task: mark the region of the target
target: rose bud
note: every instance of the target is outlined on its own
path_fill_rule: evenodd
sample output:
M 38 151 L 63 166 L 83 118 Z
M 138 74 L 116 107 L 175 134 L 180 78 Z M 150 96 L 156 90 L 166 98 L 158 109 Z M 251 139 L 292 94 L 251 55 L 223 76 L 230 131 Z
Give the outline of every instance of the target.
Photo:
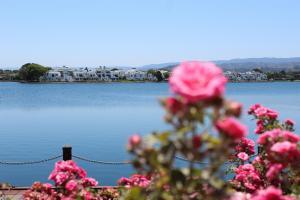
M 198 135 L 197 135 L 192 138 L 193 146 L 196 150 L 197 149 L 201 146 L 201 137 Z
M 165 106 L 169 112 L 170 111 L 173 114 L 175 114 L 179 112 L 183 107 L 183 105 L 180 101 L 175 98 L 171 97 L 168 97 L 165 101 Z
M 138 134 L 136 134 L 132 135 L 129 139 L 129 149 L 131 149 L 136 146 L 137 146 L 141 143 L 142 139 L 141 138 Z
M 227 102 L 226 107 L 226 114 L 228 115 L 232 115 L 238 117 L 241 115 L 242 109 L 242 104 L 238 102 L 234 101 L 229 101 L 231 102 Z

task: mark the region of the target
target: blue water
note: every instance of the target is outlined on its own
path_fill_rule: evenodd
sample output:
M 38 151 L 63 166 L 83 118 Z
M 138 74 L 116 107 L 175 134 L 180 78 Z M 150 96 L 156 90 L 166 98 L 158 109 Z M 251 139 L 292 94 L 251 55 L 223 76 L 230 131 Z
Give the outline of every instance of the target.
M 169 127 L 163 123 L 163 112 L 157 100 L 161 97 L 169 95 L 168 85 L 164 83 L 119 83 L 101 84 L 97 83 L 69 84 L 32 84 L 10 83 L 0 83 L 0 161 L 10 161 L 37 160 L 61 154 L 61 147 L 66 144 L 72 145 L 74 154 L 96 160 L 113 161 L 121 161 L 129 158 L 125 148 L 129 136 L 134 133 L 146 134 L 156 130 L 163 130 Z M 246 108 L 255 103 L 260 103 L 279 111 L 281 119 L 292 118 L 297 122 L 296 131 L 300 129 L 300 82 L 274 82 L 272 83 L 229 83 L 226 92 L 226 97 L 242 102 Z M 8 182 L 18 186 L 29 186 L 34 180 L 47 181 L 47 178 L 53 167 L 54 161 L 33 165 L 15 166 L 0 165 L 0 182 Z M 90 176 L 94 177 L 103 185 L 115 185 L 118 178 L 122 176 L 127 176 L 133 171 L 129 165 L 101 165 L 88 163 L 76 160 L 79 164 L 85 168 Z M 249 126 L 250 137 L 255 138 L 253 133 L 254 123 L 245 113 L 241 119 Z

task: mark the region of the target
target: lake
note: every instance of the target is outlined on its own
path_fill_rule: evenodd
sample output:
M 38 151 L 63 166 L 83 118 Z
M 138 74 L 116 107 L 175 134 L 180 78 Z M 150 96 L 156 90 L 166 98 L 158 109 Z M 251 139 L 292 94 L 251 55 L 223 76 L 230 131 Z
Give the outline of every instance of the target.
M 27 161 L 43 159 L 61 154 L 61 147 L 66 144 L 73 146 L 73 154 L 95 160 L 112 161 L 122 161 L 129 158 L 126 149 L 127 138 L 134 133 L 146 134 L 156 130 L 163 130 L 168 128 L 162 120 L 164 113 L 157 100 L 170 94 L 167 83 L 106 83 L 46 84 L 27 84 L 7 82 L 0 82 L 0 161 Z M 259 103 L 279 111 L 281 119 L 290 118 L 296 120 L 296 133 L 300 126 L 300 82 L 273 82 L 269 83 L 229 83 L 227 86 L 226 97 L 242 102 L 246 108 L 255 103 Z M 14 166 L 0 165 L 0 182 L 8 182 L 17 186 L 29 186 L 35 181 L 47 181 L 48 176 L 53 168 L 55 161 L 31 165 L 20 165 Z M 115 185 L 117 180 L 122 176 L 127 176 L 134 171 L 129 165 L 103 165 L 83 162 L 75 159 L 79 165 L 85 168 L 90 176 L 95 177 L 101 185 Z M 256 137 L 253 132 L 255 124 L 245 112 L 241 120 L 248 125 L 251 139 Z

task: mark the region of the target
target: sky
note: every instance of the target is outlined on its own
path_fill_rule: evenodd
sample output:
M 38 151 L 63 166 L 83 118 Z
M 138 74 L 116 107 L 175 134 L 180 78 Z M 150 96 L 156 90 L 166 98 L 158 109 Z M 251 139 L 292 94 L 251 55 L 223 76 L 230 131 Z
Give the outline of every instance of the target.
M 19 68 L 23 63 L 33 62 L 48 66 L 96 67 L 100 65 L 115 66 L 139 66 L 148 64 L 181 61 L 186 60 L 213 60 L 256 57 L 300 57 L 300 0 L 294 0 L 42 0 L 0 0 L 0 68 Z

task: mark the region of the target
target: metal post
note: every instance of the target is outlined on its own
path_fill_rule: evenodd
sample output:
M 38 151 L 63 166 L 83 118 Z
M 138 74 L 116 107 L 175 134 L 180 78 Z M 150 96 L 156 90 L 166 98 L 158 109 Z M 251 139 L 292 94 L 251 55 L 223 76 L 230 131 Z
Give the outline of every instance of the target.
M 258 154 L 262 153 L 263 148 L 261 147 L 263 146 L 259 146 L 257 147 L 258 149 Z
M 72 147 L 68 145 L 66 145 L 62 147 L 63 153 L 63 159 L 64 161 L 71 160 L 72 160 Z

